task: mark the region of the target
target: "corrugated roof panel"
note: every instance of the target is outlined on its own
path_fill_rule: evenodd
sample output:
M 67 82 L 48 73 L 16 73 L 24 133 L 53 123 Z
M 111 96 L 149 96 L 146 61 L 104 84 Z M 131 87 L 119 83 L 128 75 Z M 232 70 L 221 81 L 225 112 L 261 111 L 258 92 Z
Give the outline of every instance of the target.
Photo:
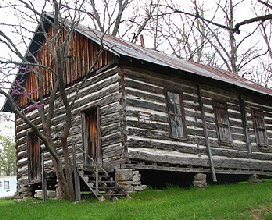
M 221 81 L 244 88 L 257 92 L 264 94 L 272 95 L 272 90 L 264 87 L 254 82 L 241 77 L 236 74 L 220 69 L 207 66 L 201 64 L 183 60 L 173 57 L 151 49 L 141 47 L 141 46 L 122 40 L 110 35 L 105 34 L 105 35 L 98 31 L 87 28 L 81 25 L 77 26 L 77 31 L 78 31 L 91 39 L 95 41 L 99 44 L 101 44 L 101 38 L 103 35 L 103 43 L 104 47 L 117 55 L 121 55 L 131 57 L 135 59 L 141 60 L 163 66 L 170 67 L 176 69 L 186 71 L 198 75 L 216 80 Z

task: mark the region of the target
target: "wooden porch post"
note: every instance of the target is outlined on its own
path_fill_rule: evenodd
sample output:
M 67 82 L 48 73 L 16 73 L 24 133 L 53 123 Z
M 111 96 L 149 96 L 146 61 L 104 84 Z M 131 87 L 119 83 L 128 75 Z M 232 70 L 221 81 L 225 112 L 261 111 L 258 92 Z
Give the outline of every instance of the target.
M 75 189 L 75 195 L 76 201 L 80 201 L 81 200 L 80 189 L 80 185 L 79 176 L 77 171 L 76 160 L 76 156 L 75 147 L 73 144 L 72 148 L 72 152 L 73 156 L 72 154 L 73 162 L 73 171 L 74 175 Z
M 208 132 L 206 122 L 205 113 L 201 96 L 201 91 L 199 85 L 197 85 L 197 92 L 199 104 L 201 112 L 202 119 L 204 130 L 205 139 L 205 143 L 207 148 L 208 156 L 212 173 L 212 178 L 214 182 L 217 182 L 216 173 L 215 175 L 215 170 L 213 162 L 212 154 L 208 137 Z
M 42 152 L 41 157 L 41 166 L 42 172 L 41 170 L 42 180 L 42 188 L 43 196 L 43 200 L 44 202 L 47 198 L 47 184 L 46 175 L 44 169 L 44 152 Z

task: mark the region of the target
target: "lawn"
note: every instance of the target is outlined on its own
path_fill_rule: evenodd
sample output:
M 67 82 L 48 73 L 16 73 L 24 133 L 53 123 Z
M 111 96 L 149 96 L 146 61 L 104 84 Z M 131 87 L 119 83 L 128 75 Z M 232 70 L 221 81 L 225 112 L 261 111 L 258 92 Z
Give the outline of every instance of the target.
M 131 199 L 121 199 L 115 203 L 108 201 L 100 203 L 93 199 L 80 202 L 75 204 L 65 201 L 49 200 L 44 202 L 37 200 L 32 200 L 25 202 L 15 203 L 11 200 L 0 200 L 0 219 L 272 219 L 272 180 L 265 180 L 259 184 L 245 183 L 222 185 L 211 185 L 205 190 L 190 188 L 192 189 L 184 189 L 176 187 L 170 187 L 164 190 L 159 190 L 149 189 L 143 192 L 137 194 L 133 194 Z

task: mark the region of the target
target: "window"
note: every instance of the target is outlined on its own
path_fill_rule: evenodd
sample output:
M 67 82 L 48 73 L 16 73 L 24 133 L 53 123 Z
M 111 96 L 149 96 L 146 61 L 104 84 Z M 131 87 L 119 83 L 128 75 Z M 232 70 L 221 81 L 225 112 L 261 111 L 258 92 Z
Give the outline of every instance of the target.
M 186 133 L 184 113 L 182 105 L 182 94 L 169 91 L 166 92 L 167 99 L 167 103 L 169 119 L 170 133 L 171 137 L 178 138 L 186 138 Z
M 2 181 L 0 181 L 0 189 L 2 186 Z
M 231 143 L 232 141 L 232 139 L 230 129 L 230 124 L 228 116 L 226 103 L 215 101 L 214 100 L 214 104 L 213 104 L 215 116 L 216 124 L 217 135 L 220 142 L 225 143 Z
M 4 181 L 4 189 L 7 190 L 9 189 L 9 181 Z
M 262 110 L 252 109 L 252 115 L 254 127 L 256 138 L 256 143 L 260 146 L 267 146 L 268 144 L 267 136 L 266 132 L 264 119 L 264 115 Z

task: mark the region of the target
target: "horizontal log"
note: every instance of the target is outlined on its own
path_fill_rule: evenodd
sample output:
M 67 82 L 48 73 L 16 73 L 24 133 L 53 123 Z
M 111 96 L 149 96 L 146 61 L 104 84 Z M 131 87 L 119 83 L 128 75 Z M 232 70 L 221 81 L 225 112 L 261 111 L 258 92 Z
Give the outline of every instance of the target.
M 115 123 L 119 123 L 120 119 L 120 116 L 118 112 L 115 112 L 115 113 L 107 115 L 107 116 L 101 118 L 101 126 L 108 126 Z
M 113 123 L 115 124 L 106 125 L 108 126 L 104 126 L 102 127 L 101 125 L 101 137 L 103 137 L 109 135 L 113 133 L 120 132 L 120 124 L 118 123 Z
M 171 140 L 172 138 L 170 136 L 169 132 L 164 132 L 152 130 L 146 129 L 136 129 L 128 128 L 127 133 L 127 135 L 136 136 L 138 137 L 151 138 L 154 140 Z M 203 130 L 189 129 L 187 127 L 187 134 L 190 135 L 199 136 L 203 136 L 204 138 L 204 132 Z M 181 140 L 179 141 L 185 142 L 187 142 L 183 140 Z
M 161 103 L 165 103 L 166 101 L 165 96 L 161 96 L 155 95 L 154 94 L 150 92 L 151 93 L 145 93 L 141 91 L 143 90 L 132 90 L 128 88 L 126 88 L 126 96 L 133 96 L 137 99 L 138 98 L 151 101 L 155 101 Z
M 195 146 L 193 147 L 188 145 L 187 147 L 186 144 L 180 145 L 178 143 L 176 144 L 172 144 L 160 143 L 155 141 L 137 140 L 136 140 L 131 139 L 127 141 L 127 147 L 130 148 L 140 148 L 155 149 L 169 151 L 175 151 L 183 153 L 195 154 L 196 155 L 201 154 L 206 155 L 206 148 L 198 148 Z
M 194 82 L 188 80 L 184 80 L 179 77 L 173 77 L 168 75 L 155 73 L 153 72 L 137 69 L 139 70 L 134 70 L 130 69 L 125 69 L 125 80 L 127 76 L 128 77 L 132 80 L 139 80 L 146 83 L 150 83 L 155 85 L 158 86 L 172 89 L 173 88 L 178 88 L 182 91 L 186 92 L 190 94 L 196 94 L 196 88 Z
M 152 124 L 139 123 L 138 121 L 126 120 L 126 125 L 132 127 L 140 128 L 150 130 L 159 130 L 169 132 L 169 125 L 167 125 L 159 123 L 150 123 Z
M 177 164 L 181 166 L 184 165 L 198 166 L 209 167 L 209 163 L 207 158 L 190 158 L 173 156 L 165 155 L 149 154 L 144 152 L 138 151 L 137 152 L 133 151 L 128 151 L 129 159 L 131 159 L 145 162 L 164 163 L 169 164 L 169 165 L 173 164 Z
M 149 84 L 142 83 L 137 81 L 131 80 L 127 78 L 125 78 L 124 83 L 125 88 L 132 88 L 140 90 L 149 92 L 155 94 L 164 94 L 164 92 L 163 88 L 159 87 L 155 87 Z
M 149 109 L 158 111 L 162 112 L 166 112 L 166 105 L 164 104 L 165 105 L 156 104 L 151 102 L 136 100 L 128 98 L 126 100 L 126 104 L 129 106 L 144 108 L 148 110 Z
M 186 165 L 197 166 L 209 167 L 209 163 L 207 158 L 188 158 L 172 156 L 164 155 L 157 155 L 136 151 L 138 152 L 131 151 L 133 152 L 129 152 L 129 157 L 130 159 L 142 161 L 147 162 L 163 163 L 170 164 Z M 263 171 L 261 170 L 270 171 L 271 173 L 272 169 L 271 162 L 265 162 L 257 160 L 249 159 L 247 160 L 243 159 L 243 160 L 227 158 L 226 159 L 222 158 L 220 159 L 217 157 L 213 157 L 213 160 L 215 168 L 220 168 L 243 169 L 247 169 L 258 170 Z
M 101 117 L 103 117 L 110 114 L 117 112 L 120 112 L 121 111 L 121 107 L 118 101 L 117 101 L 115 102 L 114 102 L 108 105 L 103 105 L 105 106 L 100 107 L 100 111 Z
M 157 170 L 174 172 L 178 172 L 201 173 L 209 173 L 211 172 L 209 168 L 197 167 L 189 168 L 189 167 L 169 166 L 158 165 L 152 164 L 153 165 L 146 164 L 134 163 L 135 161 L 131 160 L 132 163 L 128 164 L 124 164 L 122 168 L 132 169 L 141 170 Z M 259 171 L 255 170 L 240 170 L 242 169 L 237 170 L 231 169 L 216 169 L 216 173 L 225 174 L 229 174 L 246 175 L 250 175 L 254 174 L 271 177 L 272 176 L 272 172 Z

